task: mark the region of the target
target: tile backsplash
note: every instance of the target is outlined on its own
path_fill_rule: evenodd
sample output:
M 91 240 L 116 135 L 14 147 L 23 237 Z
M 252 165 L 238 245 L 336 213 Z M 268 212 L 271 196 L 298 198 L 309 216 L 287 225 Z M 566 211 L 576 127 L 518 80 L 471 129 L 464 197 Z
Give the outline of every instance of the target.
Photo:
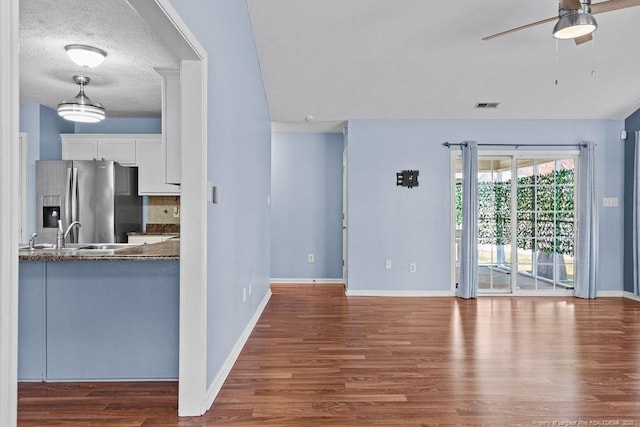
M 148 196 L 146 223 L 171 224 L 180 224 L 180 196 Z M 177 217 L 176 214 L 176 209 L 177 211 Z

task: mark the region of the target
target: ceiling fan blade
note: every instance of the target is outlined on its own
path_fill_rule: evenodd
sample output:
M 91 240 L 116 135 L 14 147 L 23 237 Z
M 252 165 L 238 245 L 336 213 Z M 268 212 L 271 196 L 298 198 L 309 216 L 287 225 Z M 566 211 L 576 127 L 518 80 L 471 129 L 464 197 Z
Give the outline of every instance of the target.
M 580 45 L 587 42 L 592 40 L 593 38 L 592 33 L 579 37 L 574 38 L 574 41 L 576 45 Z
M 557 16 L 556 16 L 535 22 L 518 27 L 488 36 L 485 37 L 481 40 L 490 40 L 502 36 L 515 32 L 533 27 L 539 25 L 557 20 Z M 609 0 L 612 1 L 614 0 Z
M 591 5 L 591 13 L 595 14 L 613 11 L 633 7 L 640 6 L 640 0 L 610 0 L 597 3 Z
M 560 0 L 560 8 L 566 10 L 574 10 L 581 9 L 582 7 L 580 0 Z

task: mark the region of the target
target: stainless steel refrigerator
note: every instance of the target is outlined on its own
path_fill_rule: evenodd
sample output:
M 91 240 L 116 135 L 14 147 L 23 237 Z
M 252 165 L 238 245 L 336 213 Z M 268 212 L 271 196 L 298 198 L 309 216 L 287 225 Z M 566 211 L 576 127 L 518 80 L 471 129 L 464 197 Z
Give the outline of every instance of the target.
M 73 221 L 79 221 L 82 227 L 73 227 L 66 240 L 67 243 L 116 243 L 127 242 L 127 232 L 141 232 L 142 220 L 142 199 L 138 194 L 138 172 L 136 167 L 124 167 L 112 161 L 36 161 L 37 199 L 37 229 L 39 242 L 55 243 L 59 219 L 65 231 Z

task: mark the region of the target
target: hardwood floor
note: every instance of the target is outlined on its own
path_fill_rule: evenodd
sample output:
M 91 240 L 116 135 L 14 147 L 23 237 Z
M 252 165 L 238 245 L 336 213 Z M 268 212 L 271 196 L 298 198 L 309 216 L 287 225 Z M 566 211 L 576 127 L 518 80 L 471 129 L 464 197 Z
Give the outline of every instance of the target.
M 493 425 L 552 426 L 640 426 L 640 303 L 620 298 L 601 298 L 596 300 L 538 297 L 482 297 L 474 301 L 451 298 L 391 298 L 345 297 L 342 288 L 324 285 L 313 287 L 275 286 L 269 303 L 210 411 L 202 418 L 177 418 L 177 383 L 22 383 L 19 388 L 19 425 L 182 426 L 240 425 L 244 426 Z

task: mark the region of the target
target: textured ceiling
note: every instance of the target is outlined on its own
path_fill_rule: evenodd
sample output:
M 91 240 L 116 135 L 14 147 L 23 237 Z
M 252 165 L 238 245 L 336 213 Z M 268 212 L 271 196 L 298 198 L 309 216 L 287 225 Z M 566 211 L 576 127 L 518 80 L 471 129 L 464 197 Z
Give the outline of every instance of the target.
M 248 0 L 249 8 L 272 120 L 276 130 L 334 129 L 347 119 L 624 119 L 640 106 L 640 55 L 636 54 L 640 31 L 640 7 L 596 15 L 599 25 L 592 43 L 576 46 L 570 41 L 558 42 L 559 54 L 556 58 L 556 43 L 551 34 L 553 22 L 489 41 L 481 41 L 482 37 L 557 14 L 558 0 L 494 0 L 472 1 L 377 0 Z M 500 102 L 499 108 L 492 110 L 473 109 L 477 102 Z M 313 116 L 313 121 L 305 121 L 305 116 Z
M 552 23 L 486 42 L 481 37 L 551 16 L 557 13 L 557 0 L 487 0 L 480 2 L 442 2 L 415 0 L 248 0 L 249 8 L 274 130 L 338 130 L 347 119 L 623 119 L 640 106 L 640 55 L 635 54 L 640 32 L 640 7 L 596 15 L 600 25 L 593 42 L 577 47 L 569 41 L 558 43 L 559 56 L 551 34 Z M 110 117 L 156 116 L 160 114 L 160 80 L 153 67 L 178 67 L 177 59 L 125 0 L 20 0 L 20 102 L 39 103 L 54 108 L 64 99 L 74 97 L 78 89 L 70 77 L 83 72 L 93 79 L 85 91 L 90 98 L 104 104 Z M 91 44 L 110 53 L 101 67 L 84 71 L 67 58 L 63 46 L 73 43 Z M 475 102 L 500 102 L 496 110 L 474 110 Z
M 54 109 L 62 100 L 74 97 L 80 88 L 71 80 L 74 74 L 83 74 L 93 79 L 84 91 L 90 98 L 103 104 L 106 108 L 108 117 L 158 117 L 161 113 L 160 77 L 152 67 L 179 67 L 178 60 L 149 26 L 125 0 L 20 0 L 20 102 L 46 105 Z M 108 52 L 107 59 L 98 67 L 88 70 L 78 66 L 68 58 L 64 49 L 66 44 L 85 44 L 95 46 Z

